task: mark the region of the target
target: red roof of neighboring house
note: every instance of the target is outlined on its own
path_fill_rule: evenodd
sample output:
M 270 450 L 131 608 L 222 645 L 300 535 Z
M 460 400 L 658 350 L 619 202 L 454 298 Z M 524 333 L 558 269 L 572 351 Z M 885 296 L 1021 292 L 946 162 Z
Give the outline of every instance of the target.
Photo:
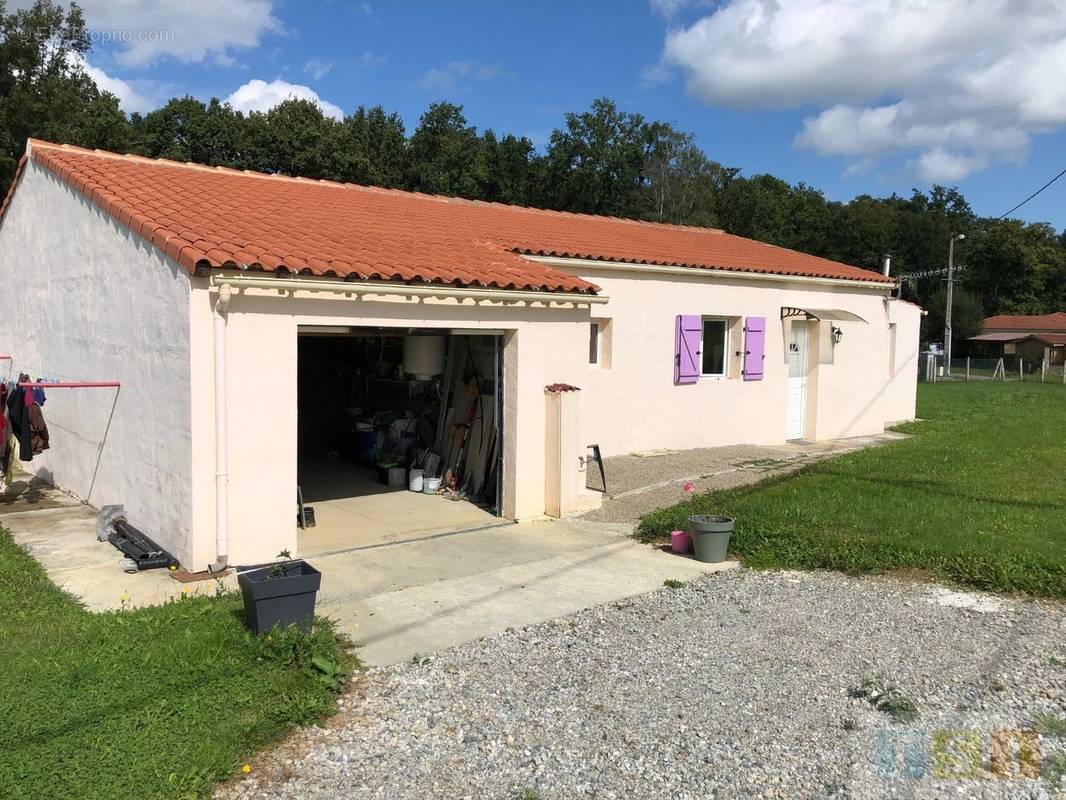
M 1031 331 L 1059 331 L 1066 332 L 1066 312 L 1056 312 L 1045 315 L 997 315 L 985 319 L 982 327 L 984 331 L 1008 330 Z
M 870 282 L 886 280 L 878 273 L 731 235 L 718 230 L 549 211 L 331 182 L 264 174 L 80 149 L 30 140 L 31 157 L 191 271 L 207 268 L 247 267 L 333 277 L 593 293 L 598 287 L 567 272 L 521 257 L 527 254 Z
M 968 338 L 967 341 L 978 342 L 1005 343 L 1015 343 L 1030 339 L 1034 339 L 1050 345 L 1061 345 L 1066 344 L 1066 333 L 1005 332 L 991 332 Z

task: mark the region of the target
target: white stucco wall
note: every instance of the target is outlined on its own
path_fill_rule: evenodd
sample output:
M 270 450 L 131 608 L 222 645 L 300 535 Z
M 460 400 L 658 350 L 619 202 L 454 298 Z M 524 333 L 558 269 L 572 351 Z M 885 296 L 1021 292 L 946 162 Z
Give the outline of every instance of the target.
M 665 447 L 679 449 L 741 443 L 781 443 L 785 438 L 786 363 L 780 307 L 839 308 L 861 315 L 868 323 L 843 322 L 844 340 L 833 350 L 833 364 L 821 363 L 812 337 L 807 437 L 824 439 L 883 431 L 885 422 L 913 417 L 919 310 L 910 304 L 884 300 L 884 290 L 820 287 L 794 283 L 612 274 L 598 270 L 586 277 L 601 286 L 611 302 L 582 309 L 426 301 L 352 299 L 298 292 L 290 296 L 262 290 L 236 294 L 230 306 L 227 328 L 229 416 L 230 555 L 237 564 L 272 558 L 283 548 L 296 553 L 294 490 L 297 480 L 297 331 L 303 325 L 487 328 L 505 330 L 504 515 L 519 520 L 545 513 L 545 385 L 560 381 L 581 387 L 579 448 L 596 441 L 606 456 Z M 673 382 L 674 319 L 677 313 L 767 318 L 767 352 L 764 380 L 747 382 L 734 378 L 677 386 Z M 201 568 L 214 558 L 214 450 L 211 309 L 215 294 L 203 279 L 193 279 L 192 340 L 194 567 Z M 611 368 L 605 369 L 588 365 L 589 320 L 611 318 Z M 895 375 L 889 366 L 889 322 L 897 322 Z
M 0 318 L 0 352 L 14 356 L 12 363 L 0 362 L 5 378 L 16 379 L 20 371 L 57 380 L 121 380 L 121 391 L 110 389 L 49 389 L 43 410 L 51 435 L 51 449 L 23 466 L 96 505 L 124 503 L 132 523 L 184 561 L 188 558 L 191 528 L 191 465 L 189 335 L 190 278 L 182 268 L 100 210 L 65 183 L 30 160 L 0 229 L 0 275 L 6 294 L 5 312 Z
M 600 444 L 605 456 L 663 448 L 680 449 L 742 443 L 775 444 L 785 440 L 787 369 L 781 307 L 851 310 L 868 322 L 836 322 L 844 331 L 843 341 L 834 348 L 822 343 L 822 353 L 831 348 L 833 364 L 818 364 L 817 336 L 811 336 L 812 364 L 808 380 L 808 439 L 825 439 L 882 432 L 886 421 L 897 421 L 914 417 L 920 309 L 910 304 L 885 300 L 885 290 L 734 278 L 646 274 L 598 269 L 580 274 L 600 286 L 611 302 L 593 310 L 593 316 L 611 320 L 611 368 L 588 367 L 568 380 L 583 388 L 582 409 L 587 440 Z M 736 378 L 702 378 L 696 384 L 674 385 L 673 378 L 675 319 L 678 314 L 733 317 L 766 317 L 766 355 L 763 381 L 744 381 L 739 378 L 739 359 L 732 355 L 742 343 L 731 339 L 729 355 Z M 889 371 L 889 322 L 897 322 L 895 375 Z
M 297 336 L 300 325 L 317 325 L 492 329 L 505 331 L 504 516 L 516 520 L 544 514 L 545 436 L 544 425 L 544 386 L 580 373 L 587 360 L 588 308 L 531 308 L 517 305 L 353 299 L 306 293 L 280 297 L 276 292 L 254 290 L 233 295 L 227 320 L 230 560 L 239 564 L 271 559 L 284 548 L 296 554 L 295 489 L 297 482 Z M 213 345 L 211 315 L 215 294 L 203 279 L 195 279 L 192 299 L 193 497 L 195 536 L 193 563 L 198 570 L 214 559 L 214 508 Z

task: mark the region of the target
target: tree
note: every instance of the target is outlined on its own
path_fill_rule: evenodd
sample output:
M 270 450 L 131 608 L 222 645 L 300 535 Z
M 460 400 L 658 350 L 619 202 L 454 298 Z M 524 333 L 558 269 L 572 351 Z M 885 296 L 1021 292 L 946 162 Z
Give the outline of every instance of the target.
M 408 188 L 428 193 L 475 198 L 480 198 L 488 177 L 482 144 L 475 127 L 468 125 L 461 106 L 444 102 L 432 104 L 420 119 L 420 123 L 410 140 L 408 151 Z
M 332 118 L 325 116 L 317 104 L 309 100 L 289 98 L 265 113 L 270 151 L 267 161 L 273 165 L 271 171 L 289 175 L 320 179 L 343 180 L 345 176 L 343 165 L 338 157 L 344 137 L 341 124 Z
M 404 125 L 398 114 L 385 112 L 381 105 L 367 109 L 360 105 L 353 114 L 344 119 L 342 141 L 342 153 L 344 180 L 355 183 L 380 186 L 391 188 L 402 186 L 405 179 L 407 142 Z
M 980 301 L 974 294 L 956 285 L 953 290 L 952 317 L 953 349 L 957 355 L 956 347 L 967 339 L 980 333 L 985 314 Z M 942 285 L 928 295 L 925 305 L 927 313 L 921 320 L 921 342 L 942 342 L 944 337 L 946 313 L 946 288 Z
M 725 167 L 710 160 L 694 142 L 692 135 L 677 131 L 667 124 L 658 122 L 651 127 L 651 144 L 643 168 L 650 198 L 648 218 L 656 221 L 699 226 L 715 226 L 719 224 L 717 210 L 718 199 L 724 187 L 735 178 L 740 170 Z
M 482 137 L 482 144 L 485 173 L 482 199 L 511 204 L 530 205 L 533 197 L 534 173 L 537 163 L 535 148 L 529 139 L 508 134 L 500 140 L 491 129 L 485 131 Z
M 622 112 L 606 97 L 594 101 L 589 111 L 580 114 L 568 113 L 565 118 L 565 129 L 552 132 L 540 175 L 539 198 L 548 207 L 578 212 L 626 217 L 642 217 L 646 209 L 644 168 L 653 142 L 653 132 L 641 115 Z
M 99 90 L 84 69 L 84 58 L 91 45 L 80 8 L 74 3 L 67 9 L 48 0 L 37 0 L 28 8 L 8 13 L 4 1 L 0 0 L 0 181 L 4 186 L 12 179 L 18 160 L 25 149 L 27 138 L 35 137 L 82 146 L 120 150 L 125 148 L 129 132 L 127 122 L 114 95 Z
M 241 159 L 240 139 L 243 117 L 230 106 L 213 97 L 207 105 L 191 96 L 171 99 L 168 103 L 144 116 L 131 120 L 136 152 L 148 156 L 220 166 L 236 167 Z

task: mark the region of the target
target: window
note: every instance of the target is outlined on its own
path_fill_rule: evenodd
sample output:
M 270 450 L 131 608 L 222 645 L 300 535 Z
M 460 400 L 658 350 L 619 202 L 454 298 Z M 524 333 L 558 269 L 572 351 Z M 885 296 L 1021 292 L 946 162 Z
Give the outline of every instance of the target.
M 888 373 L 890 378 L 895 376 L 896 372 L 896 356 L 897 334 L 897 323 L 890 323 L 889 328 L 889 356 Z
M 609 370 L 612 365 L 612 332 L 613 324 L 611 318 L 599 318 L 590 320 L 589 349 L 589 363 L 591 367 L 603 370 Z
M 726 375 L 729 329 L 728 320 L 720 318 L 704 318 L 702 323 L 701 360 L 701 375 L 711 377 L 722 377 Z

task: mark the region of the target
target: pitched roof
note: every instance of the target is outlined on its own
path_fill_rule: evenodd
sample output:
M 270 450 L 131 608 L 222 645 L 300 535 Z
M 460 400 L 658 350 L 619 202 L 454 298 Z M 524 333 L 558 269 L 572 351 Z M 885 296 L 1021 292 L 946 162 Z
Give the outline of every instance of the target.
M 985 319 L 982 326 L 983 331 L 1009 330 L 1054 331 L 1061 331 L 1066 332 L 1066 312 L 1056 312 L 1044 315 L 997 315 Z
M 990 343 L 1016 343 L 1032 339 L 1051 345 L 1066 345 L 1066 333 L 1006 332 L 992 332 L 970 337 L 966 341 Z
M 31 140 L 28 152 L 36 162 L 69 183 L 112 216 L 159 247 L 192 272 L 211 268 L 238 267 L 345 278 L 552 291 L 595 293 L 597 286 L 561 270 L 523 258 L 524 254 L 882 283 L 882 274 L 708 229 L 542 210 L 325 181 L 288 177 L 95 151 Z

